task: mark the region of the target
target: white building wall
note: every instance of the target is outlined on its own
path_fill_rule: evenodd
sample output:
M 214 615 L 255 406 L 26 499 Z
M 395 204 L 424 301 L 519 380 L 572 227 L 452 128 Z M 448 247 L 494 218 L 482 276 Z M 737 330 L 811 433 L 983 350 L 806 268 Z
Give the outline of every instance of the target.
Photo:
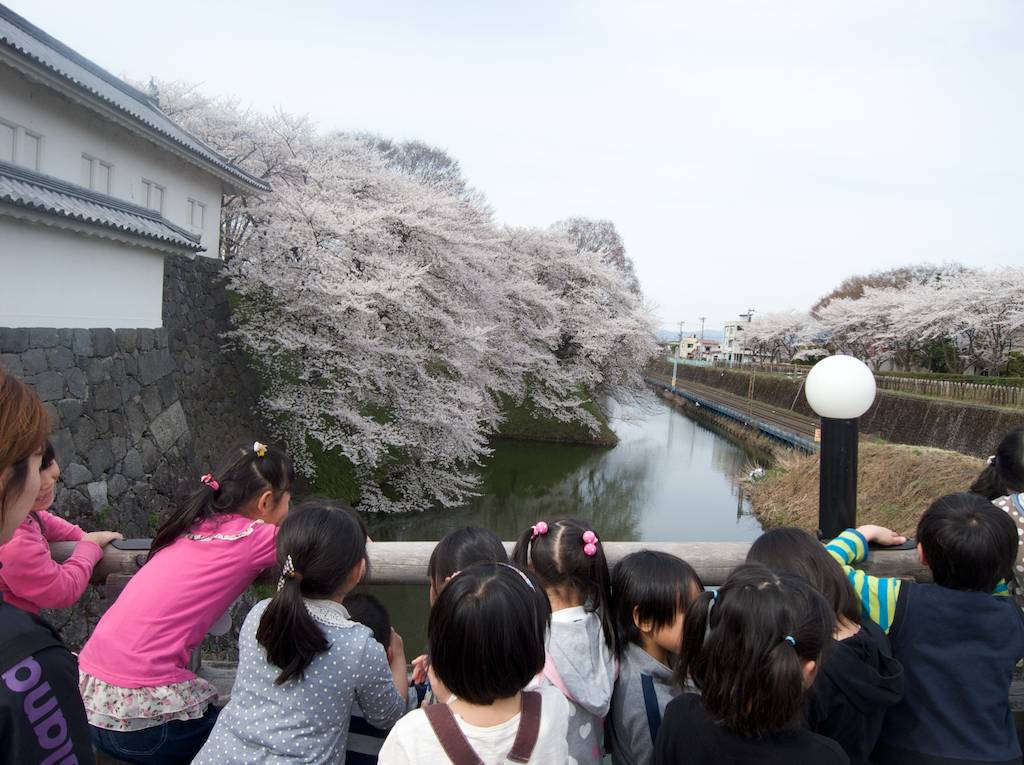
M 163 256 L 157 252 L 71 231 L 0 216 L 0 272 L 9 276 L 0 280 L 0 327 L 157 328 L 162 326 Z
M 164 187 L 161 213 L 169 221 L 201 235 L 201 243 L 207 248 L 201 255 L 219 258 L 219 229 L 222 183 L 217 177 L 203 171 L 119 126 L 104 120 L 85 108 L 65 99 L 50 89 L 32 83 L 7 66 L 0 65 L 0 122 L 16 125 L 42 137 L 37 171 L 79 185 L 83 185 L 82 154 L 87 154 L 113 166 L 110 183 L 110 195 L 147 207 L 143 178 Z M 189 198 L 206 205 L 202 229 L 194 228 L 189 223 Z

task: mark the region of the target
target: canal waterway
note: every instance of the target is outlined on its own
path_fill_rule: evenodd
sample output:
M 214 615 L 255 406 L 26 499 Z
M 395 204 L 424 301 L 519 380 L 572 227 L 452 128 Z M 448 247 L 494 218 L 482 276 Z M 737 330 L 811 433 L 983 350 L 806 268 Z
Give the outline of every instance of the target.
M 602 539 L 621 541 L 751 541 L 761 532 L 738 481 L 765 459 L 690 419 L 653 394 L 641 403 L 612 409 L 610 423 L 621 442 L 612 448 L 499 440 L 492 444 L 493 453 L 481 469 L 480 494 L 462 508 L 367 518 L 374 541 L 438 540 L 454 528 L 471 524 L 491 528 L 507 541 L 538 520 L 570 516 L 590 520 Z M 427 602 L 426 589 L 421 587 L 379 586 L 366 588 L 386 602 L 397 628 L 403 635 L 410 658 L 420 652 L 425 641 Z

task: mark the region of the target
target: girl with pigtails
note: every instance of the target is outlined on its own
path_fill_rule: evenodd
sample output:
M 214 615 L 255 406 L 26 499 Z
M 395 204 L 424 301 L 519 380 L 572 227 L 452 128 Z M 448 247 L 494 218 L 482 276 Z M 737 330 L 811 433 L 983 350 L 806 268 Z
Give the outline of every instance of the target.
M 655 746 L 654 765 L 684 762 L 694 765 L 710 765 L 724 762 L 757 765 L 848 765 L 849 759 L 838 743 L 801 727 L 806 698 L 835 629 L 835 617 L 829 603 L 805 581 L 792 575 L 777 575 L 759 563 L 739 565 L 719 590 L 702 594 L 686 610 L 682 648 L 676 674 L 679 685 L 690 679 L 701 694 L 683 693 L 668 704 Z
M 351 509 L 337 502 L 309 501 L 297 506 L 283 523 L 277 541 L 277 560 L 283 571 L 274 598 L 257 603 L 247 616 L 239 635 L 239 665 L 231 698 L 195 761 L 196 765 L 253 765 L 259 763 L 301 762 L 336 763 L 344 762 L 353 702 L 358 702 L 364 720 L 375 728 L 388 729 L 406 712 L 407 686 L 406 659 L 401 638 L 392 628 L 388 652 L 368 627 L 352 620 L 342 601 L 362 579 L 367 567 L 366 526 Z
M 259 443 L 231 450 L 215 471 L 196 479 L 158 529 L 147 561 L 103 616 L 79 656 L 79 684 L 96 748 L 125 763 L 189 764 L 207 739 L 218 713 L 215 687 L 189 670 L 189 657 L 210 629 L 262 570 L 274 566 L 277 527 L 288 513 L 294 473 L 290 459 L 279 449 Z
M 550 522 L 539 521 L 520 535 L 512 555 L 513 561 L 536 575 L 549 599 L 552 613 L 546 660 L 541 682 L 555 686 L 570 702 L 568 737 L 569 762 L 579 765 L 600 763 L 603 756 L 603 726 L 610 707 L 616 675 L 616 638 L 610 610 L 610 575 L 602 544 L 593 528 L 578 519 L 563 519 Z

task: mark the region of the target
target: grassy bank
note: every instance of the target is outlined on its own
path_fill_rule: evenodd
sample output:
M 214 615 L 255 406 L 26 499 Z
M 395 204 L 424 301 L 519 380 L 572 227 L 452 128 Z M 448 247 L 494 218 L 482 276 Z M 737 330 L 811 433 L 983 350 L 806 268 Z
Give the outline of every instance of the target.
M 871 523 L 890 527 L 900 533 L 912 534 L 921 514 L 934 499 L 945 494 L 966 490 L 984 467 L 984 460 L 954 452 L 926 447 L 877 443 L 864 440 L 860 445 L 858 484 L 858 523 Z M 754 514 L 765 529 L 782 526 L 795 526 L 815 531 L 818 524 L 818 455 L 787 452 L 778 455 L 776 464 L 763 479 L 745 486 Z
M 599 424 L 599 430 L 595 432 L 580 422 L 562 422 L 552 417 L 539 414 L 533 409 L 528 400 L 517 406 L 505 397 L 503 403 L 504 420 L 496 433 L 497 438 L 604 446 L 613 446 L 618 443 L 618 439 L 604 415 L 592 400 L 585 401 L 581 408 L 596 418 Z

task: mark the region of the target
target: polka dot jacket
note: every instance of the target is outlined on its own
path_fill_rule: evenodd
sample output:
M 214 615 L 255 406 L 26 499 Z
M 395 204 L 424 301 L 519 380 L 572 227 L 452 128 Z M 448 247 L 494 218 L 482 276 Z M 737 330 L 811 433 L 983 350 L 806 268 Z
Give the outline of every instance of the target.
M 344 607 L 332 601 L 307 600 L 305 604 L 330 641 L 330 648 L 313 659 L 303 678 L 275 686 L 274 680 L 280 670 L 269 662 L 255 635 L 262 615 L 270 601 L 265 600 L 253 606 L 240 631 L 238 671 L 230 702 L 224 708 L 207 743 L 194 761 L 194 765 L 254 765 L 258 763 L 343 763 L 353 700 L 357 700 L 365 719 L 376 727 L 389 728 L 405 713 L 406 701 L 395 689 L 385 652 L 367 627 L 351 621 Z

